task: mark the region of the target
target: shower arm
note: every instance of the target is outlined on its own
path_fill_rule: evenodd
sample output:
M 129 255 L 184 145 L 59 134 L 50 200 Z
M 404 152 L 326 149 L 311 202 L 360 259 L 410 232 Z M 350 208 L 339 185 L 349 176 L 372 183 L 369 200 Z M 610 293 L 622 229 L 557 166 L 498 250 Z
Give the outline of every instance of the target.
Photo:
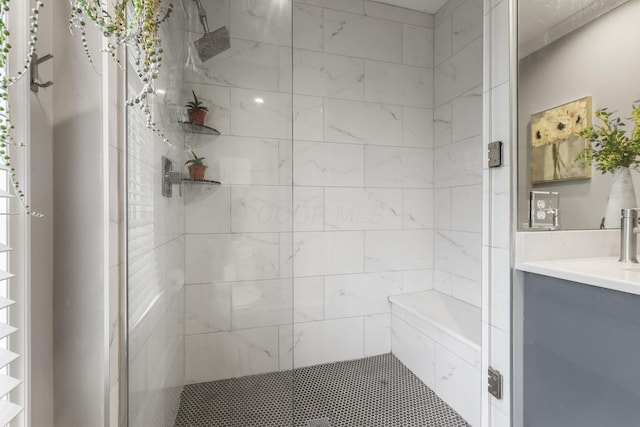
M 209 30 L 206 12 L 202 6 L 202 5 L 200 0 L 194 0 L 198 9 L 198 13 L 201 24 L 203 27 L 205 34 L 209 34 Z

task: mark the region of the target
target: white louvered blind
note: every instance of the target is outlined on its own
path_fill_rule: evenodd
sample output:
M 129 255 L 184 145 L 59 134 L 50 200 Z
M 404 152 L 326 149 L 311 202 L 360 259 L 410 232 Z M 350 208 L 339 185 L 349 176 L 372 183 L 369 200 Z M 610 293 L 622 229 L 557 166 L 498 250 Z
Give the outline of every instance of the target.
M 0 426 L 11 425 L 12 427 L 25 425 L 26 414 L 24 408 L 26 401 L 25 385 L 21 384 L 27 377 L 25 360 L 26 348 L 26 336 L 27 288 L 28 280 L 26 270 L 27 253 L 25 249 L 28 224 L 25 214 L 10 191 L 9 174 L 4 167 L 0 167 Z M 10 75 L 16 75 L 16 68 L 22 67 L 28 50 L 26 34 L 31 10 L 28 2 L 12 2 L 10 11 L 4 10 L 0 18 L 7 22 L 12 35 L 11 43 L 12 47 L 9 59 Z M 15 127 L 14 136 L 16 141 L 28 142 L 29 126 L 28 116 L 29 82 L 23 78 L 10 89 L 12 117 L 12 123 Z M 10 153 L 23 190 L 28 189 L 28 153 L 25 149 L 12 147 Z M 0 76 L 4 77 L 8 70 L 0 68 Z M 0 98 L 0 106 L 6 107 L 6 100 Z M 5 117 L 0 115 L 0 125 L 5 125 Z
M 0 425 L 3 426 L 9 423 L 22 411 L 23 407 L 12 401 L 10 393 L 20 385 L 21 381 L 11 369 L 11 363 L 18 359 L 19 355 L 11 350 L 13 335 L 19 330 L 11 325 L 12 315 L 12 309 L 16 302 L 8 297 L 12 294 L 10 287 L 13 276 L 9 271 L 9 263 L 12 249 L 7 244 L 9 237 L 9 223 L 10 219 L 8 199 L 12 197 L 6 190 L 8 185 L 8 178 L 6 170 L 0 170 Z

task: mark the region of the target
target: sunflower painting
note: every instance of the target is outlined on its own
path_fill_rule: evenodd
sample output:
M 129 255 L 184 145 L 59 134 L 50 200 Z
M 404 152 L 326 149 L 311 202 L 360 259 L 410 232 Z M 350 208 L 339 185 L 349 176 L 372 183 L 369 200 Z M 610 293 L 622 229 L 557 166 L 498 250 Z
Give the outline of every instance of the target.
M 584 128 L 591 125 L 592 109 L 592 102 L 591 97 L 585 97 L 578 100 L 535 114 L 531 116 L 531 179 L 534 184 L 538 183 L 591 178 L 591 168 L 582 166 L 576 159 L 579 154 L 590 142 L 577 136 L 578 132 Z

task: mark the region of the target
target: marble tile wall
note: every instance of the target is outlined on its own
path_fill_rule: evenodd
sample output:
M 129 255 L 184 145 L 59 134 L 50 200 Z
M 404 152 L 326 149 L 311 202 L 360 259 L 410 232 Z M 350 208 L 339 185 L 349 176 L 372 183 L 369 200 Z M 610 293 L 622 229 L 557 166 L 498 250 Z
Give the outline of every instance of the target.
M 434 196 L 434 49 L 433 16 L 364 0 L 313 0 L 289 1 L 209 0 L 203 5 L 218 25 L 229 26 L 232 48 L 200 66 L 187 66 L 183 96 L 186 101 L 192 88 L 212 108 L 206 123 L 222 132 L 219 137 L 189 136 L 187 144 L 209 160 L 208 178 L 223 182 L 214 196 L 185 207 L 185 250 L 186 382 L 191 383 L 361 357 L 388 352 L 391 348 L 389 295 L 433 288 Z M 456 121 L 468 113 L 471 86 L 455 105 Z M 461 125 L 455 136 L 463 143 L 476 135 Z M 456 200 L 464 205 L 471 196 L 463 192 Z
M 503 399 L 497 399 L 487 393 L 486 376 L 483 376 L 482 393 L 482 425 L 499 427 L 522 424 L 517 418 L 517 413 L 512 415 L 512 397 L 517 400 L 518 389 L 512 390 L 512 375 L 517 375 L 512 366 L 511 304 L 516 302 L 512 297 L 512 276 L 511 267 L 512 237 L 514 231 L 511 227 L 511 194 L 513 170 L 511 121 L 508 115 L 515 107 L 511 105 L 510 64 L 514 60 L 511 56 L 509 27 L 513 12 L 510 0 L 484 0 L 484 35 L 485 67 L 483 91 L 484 115 L 483 119 L 484 133 L 483 150 L 491 141 L 503 141 L 503 151 L 504 167 L 489 169 L 483 164 L 483 209 L 484 213 L 482 251 L 483 264 L 482 283 L 482 328 L 483 332 L 482 371 L 487 372 L 489 365 L 503 373 Z
M 481 305 L 482 224 L 483 140 L 483 111 L 483 3 L 478 0 L 450 0 L 436 13 L 434 23 L 434 118 L 433 122 L 434 162 L 434 286 L 436 290 L 477 306 Z

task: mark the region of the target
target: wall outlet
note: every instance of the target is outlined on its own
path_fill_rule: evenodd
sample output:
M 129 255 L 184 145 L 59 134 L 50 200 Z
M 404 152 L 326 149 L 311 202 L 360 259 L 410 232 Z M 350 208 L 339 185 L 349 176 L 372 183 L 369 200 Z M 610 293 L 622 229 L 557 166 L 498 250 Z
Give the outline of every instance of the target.
M 529 199 L 529 227 L 536 228 L 551 230 L 559 229 L 559 192 L 531 191 Z

